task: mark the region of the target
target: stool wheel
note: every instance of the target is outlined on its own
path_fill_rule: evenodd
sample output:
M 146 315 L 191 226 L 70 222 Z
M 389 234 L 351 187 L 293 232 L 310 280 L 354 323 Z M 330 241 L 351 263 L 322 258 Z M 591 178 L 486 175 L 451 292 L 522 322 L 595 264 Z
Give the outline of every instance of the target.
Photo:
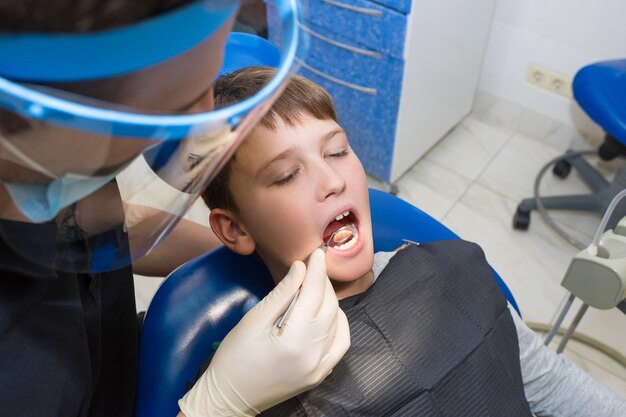
M 524 210 L 518 207 L 516 212 L 513 218 L 513 228 L 516 230 L 527 230 L 529 226 L 530 220 L 530 211 Z
M 563 159 L 563 160 L 558 161 L 554 166 L 552 170 L 553 174 L 558 177 L 562 179 L 564 179 L 568 176 L 571 171 L 572 166 L 571 165 L 567 160 Z

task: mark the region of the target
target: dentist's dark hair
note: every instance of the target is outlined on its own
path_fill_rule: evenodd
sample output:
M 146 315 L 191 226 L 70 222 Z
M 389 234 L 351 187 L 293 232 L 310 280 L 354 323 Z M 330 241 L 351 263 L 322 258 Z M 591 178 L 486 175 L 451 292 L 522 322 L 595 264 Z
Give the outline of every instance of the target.
M 136 22 L 142 19 L 160 14 L 175 8 L 191 0 L 0 0 L 0 32 L 41 32 L 76 33 L 94 31 L 112 28 Z
M 279 119 L 289 126 L 293 127 L 302 124 L 305 113 L 319 120 L 330 120 L 337 121 L 335 109 L 330 96 L 325 89 L 312 81 L 300 76 L 293 76 L 280 96 L 248 136 L 254 136 L 259 126 L 275 132 L 278 127 Z M 256 94 L 271 81 L 277 71 L 273 68 L 257 66 L 259 67 L 248 67 L 218 78 L 214 86 L 215 108 L 222 108 L 250 97 Z M 239 212 L 229 185 L 230 176 L 233 163 L 236 159 L 237 153 L 230 160 L 202 193 L 202 198 L 210 209 L 221 208 Z M 246 146 L 244 141 L 241 146 Z

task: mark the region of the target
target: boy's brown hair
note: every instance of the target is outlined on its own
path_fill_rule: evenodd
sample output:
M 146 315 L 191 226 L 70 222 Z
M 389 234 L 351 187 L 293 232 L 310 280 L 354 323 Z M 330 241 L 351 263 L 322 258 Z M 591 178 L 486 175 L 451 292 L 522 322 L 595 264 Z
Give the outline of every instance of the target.
M 336 113 L 330 95 L 320 86 L 312 81 L 300 76 L 293 76 L 289 81 L 283 92 L 257 125 L 273 131 L 277 130 L 279 118 L 289 126 L 295 126 L 301 123 L 303 114 L 307 114 L 319 120 L 330 120 L 337 121 Z M 256 66 L 258 67 L 248 67 L 218 78 L 214 87 L 215 104 L 216 108 L 221 108 L 253 96 L 271 81 L 277 71 L 273 68 Z M 236 152 L 230 160 L 202 193 L 202 198 L 210 209 L 221 208 L 238 212 L 237 206 L 229 186 L 229 182 L 232 165 L 236 158 Z M 253 130 L 248 136 L 255 134 Z

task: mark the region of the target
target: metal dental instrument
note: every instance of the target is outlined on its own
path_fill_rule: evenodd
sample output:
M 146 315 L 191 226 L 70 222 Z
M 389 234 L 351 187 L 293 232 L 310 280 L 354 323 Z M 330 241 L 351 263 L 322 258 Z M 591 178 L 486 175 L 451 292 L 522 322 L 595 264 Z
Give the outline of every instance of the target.
M 341 227 L 331 234 L 325 243 L 318 247 L 326 253 L 328 246 L 338 246 L 347 242 L 357 233 L 354 225 L 350 224 Z M 300 289 L 298 289 L 284 313 L 279 318 L 276 325 L 278 329 L 281 329 L 291 312 L 300 293 Z M 337 240 L 334 239 L 338 236 Z

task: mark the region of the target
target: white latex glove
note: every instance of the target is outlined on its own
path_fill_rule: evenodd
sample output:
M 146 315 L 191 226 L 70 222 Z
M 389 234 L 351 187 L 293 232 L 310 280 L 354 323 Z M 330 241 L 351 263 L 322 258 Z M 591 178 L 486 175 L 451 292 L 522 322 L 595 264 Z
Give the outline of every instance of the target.
M 349 329 L 346 316 L 340 308 L 332 286 L 326 274 L 325 255 L 319 248 L 311 255 L 307 269 L 301 261 L 295 262 L 283 280 L 258 304 L 246 314 L 238 324 L 222 341 L 207 370 L 188 393 L 179 402 L 180 411 L 187 417 L 254 416 L 267 409 L 315 386 L 323 381 L 346 352 L 350 343 Z M 292 298 L 301 285 L 301 291 L 290 315 L 280 330 L 276 326 L 276 321 L 287 308 Z

